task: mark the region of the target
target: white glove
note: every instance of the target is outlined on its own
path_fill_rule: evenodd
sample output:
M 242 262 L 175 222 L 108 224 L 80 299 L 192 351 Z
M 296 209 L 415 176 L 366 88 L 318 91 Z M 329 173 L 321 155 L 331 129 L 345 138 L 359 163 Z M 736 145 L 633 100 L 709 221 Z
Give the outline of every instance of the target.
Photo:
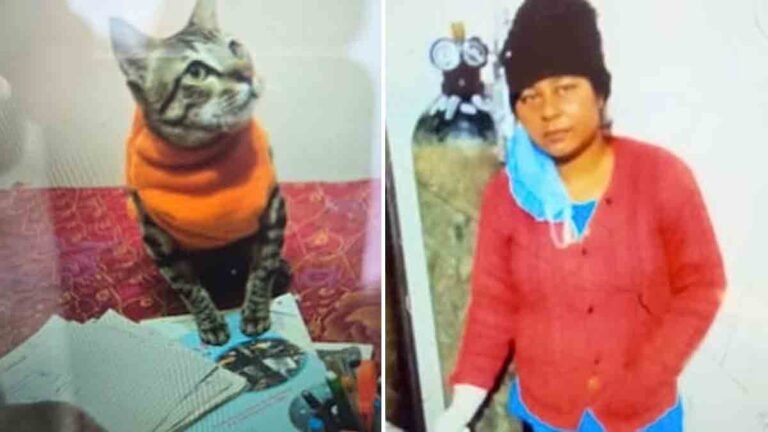
M 464 384 L 458 384 L 453 387 L 453 398 L 451 403 L 447 410 L 436 419 L 434 432 L 469 432 L 467 425 L 480 407 L 488 395 L 488 391 L 482 388 L 476 386 Z

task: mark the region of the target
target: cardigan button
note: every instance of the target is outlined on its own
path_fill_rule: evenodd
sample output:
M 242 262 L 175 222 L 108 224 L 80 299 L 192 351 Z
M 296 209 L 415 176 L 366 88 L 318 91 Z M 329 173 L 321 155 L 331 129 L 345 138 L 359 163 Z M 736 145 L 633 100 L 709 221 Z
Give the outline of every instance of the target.
M 605 203 L 608 205 L 612 205 L 613 201 L 612 198 L 608 197 L 605 199 Z
M 586 248 L 584 247 L 582 247 L 581 252 L 582 256 L 587 256 L 588 254 L 588 252 Z
M 589 307 L 588 307 L 586 312 L 591 315 L 594 311 L 594 309 L 593 305 L 589 305 Z
M 595 392 L 600 389 L 601 385 L 601 382 L 598 376 L 592 376 L 588 379 L 587 384 L 587 389 L 592 392 Z

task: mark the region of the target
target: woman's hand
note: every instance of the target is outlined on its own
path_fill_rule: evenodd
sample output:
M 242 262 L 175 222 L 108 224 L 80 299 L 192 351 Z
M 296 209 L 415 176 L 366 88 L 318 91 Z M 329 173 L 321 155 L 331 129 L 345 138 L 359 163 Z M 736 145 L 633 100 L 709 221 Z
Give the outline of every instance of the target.
M 453 387 L 453 399 L 451 404 L 445 412 L 439 416 L 434 427 L 436 432 L 469 432 L 467 425 L 480 407 L 488 394 L 487 390 L 476 386 L 464 384 L 458 384 Z
M 458 413 L 450 409 L 450 408 L 438 417 L 435 427 L 436 432 L 470 432 L 469 428 L 465 425 L 469 420 L 465 419 Z

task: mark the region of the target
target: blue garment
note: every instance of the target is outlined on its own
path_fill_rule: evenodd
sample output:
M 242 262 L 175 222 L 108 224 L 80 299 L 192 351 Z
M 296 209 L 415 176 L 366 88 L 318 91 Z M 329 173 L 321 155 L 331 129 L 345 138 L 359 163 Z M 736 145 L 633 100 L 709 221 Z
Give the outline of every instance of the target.
M 585 232 L 588 224 L 594 214 L 597 204 L 596 200 L 580 203 L 574 202 L 572 205 L 572 220 L 574 224 L 578 238 L 581 238 Z
M 518 124 L 513 134 L 507 142 L 506 155 L 506 169 L 510 186 L 510 191 L 517 205 L 539 222 L 549 223 L 551 239 L 559 247 L 565 247 L 579 240 L 585 232 L 585 228 L 595 209 L 595 202 L 573 205 L 553 159 L 532 142 L 531 138 L 521 124 Z M 562 235 L 556 232 L 555 224 L 561 224 Z
M 523 402 L 519 385 L 519 380 L 515 380 L 509 391 L 508 412 L 512 415 L 527 423 L 532 427 L 534 432 L 563 432 L 564 430 L 550 426 L 530 412 Z M 683 410 L 680 398 L 678 398 L 676 404 L 654 422 L 642 429 L 642 432 L 683 432 Z M 587 409 L 582 416 L 578 426 L 576 432 L 606 432 L 604 428 L 591 410 Z
M 546 221 L 551 223 L 571 221 L 571 202 L 557 170 L 554 160 L 535 145 L 522 125 L 518 124 L 513 134 L 507 142 L 506 155 L 506 171 L 509 177 L 511 194 L 520 208 L 527 212 L 538 221 Z

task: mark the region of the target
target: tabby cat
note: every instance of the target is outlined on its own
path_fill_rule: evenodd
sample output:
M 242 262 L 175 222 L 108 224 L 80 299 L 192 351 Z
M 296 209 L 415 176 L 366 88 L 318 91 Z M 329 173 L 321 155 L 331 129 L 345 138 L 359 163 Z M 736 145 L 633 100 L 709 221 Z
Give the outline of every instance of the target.
M 112 47 L 144 123 L 153 134 L 182 155 L 209 150 L 251 126 L 253 105 L 262 91 L 260 80 L 255 78 L 250 56 L 241 42 L 221 32 L 217 24 L 215 0 L 198 0 L 189 23 L 179 33 L 164 39 L 150 38 L 121 19 L 113 18 L 110 23 Z M 132 190 L 133 206 L 139 222 L 145 247 L 163 275 L 194 316 L 203 342 L 213 345 L 223 345 L 229 338 L 228 327 L 209 294 L 208 289 L 245 289 L 245 299 L 242 307 L 241 332 L 251 336 L 259 335 L 270 327 L 270 301 L 274 294 L 286 290 L 291 271 L 281 256 L 286 222 L 285 203 L 275 180 L 264 194 L 264 204 L 257 216 L 256 230 L 251 234 L 216 247 L 189 249 L 148 210 L 149 192 L 140 188 Z M 189 175 L 193 167 L 186 167 L 179 175 Z M 271 148 L 267 160 L 272 167 Z

